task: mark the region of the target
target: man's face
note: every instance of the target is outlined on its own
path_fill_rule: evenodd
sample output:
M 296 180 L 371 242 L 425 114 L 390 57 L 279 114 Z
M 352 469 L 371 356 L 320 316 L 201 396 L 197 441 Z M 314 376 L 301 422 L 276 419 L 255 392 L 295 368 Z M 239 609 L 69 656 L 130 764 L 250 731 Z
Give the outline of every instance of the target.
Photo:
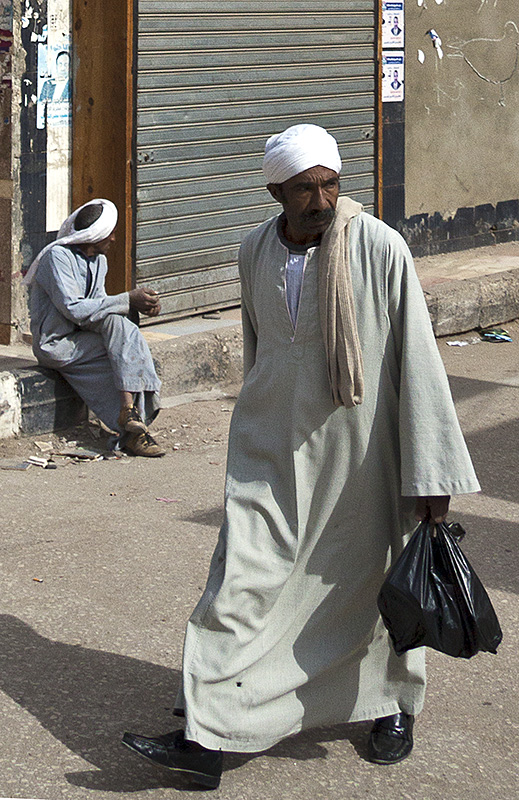
M 99 242 L 95 243 L 91 245 L 93 251 L 93 255 L 97 255 L 101 254 L 106 255 L 112 243 L 114 243 L 116 238 L 115 235 L 115 230 L 107 237 Z
M 315 166 L 295 176 L 281 184 L 269 184 L 267 188 L 275 199 L 282 204 L 287 221 L 285 234 L 289 241 L 296 243 L 305 244 L 315 240 L 327 229 L 333 218 L 340 190 L 339 175 L 331 169 L 321 166 Z
M 62 81 L 67 79 L 69 74 L 69 57 L 65 54 L 61 54 L 56 61 L 56 74 L 58 80 Z

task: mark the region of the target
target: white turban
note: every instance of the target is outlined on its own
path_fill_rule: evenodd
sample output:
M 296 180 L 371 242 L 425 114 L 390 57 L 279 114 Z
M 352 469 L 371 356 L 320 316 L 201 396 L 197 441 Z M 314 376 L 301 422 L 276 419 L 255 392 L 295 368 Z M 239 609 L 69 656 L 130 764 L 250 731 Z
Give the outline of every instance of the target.
M 272 136 L 266 141 L 263 165 L 263 170 L 267 183 L 279 184 L 306 170 L 319 165 L 340 173 L 342 164 L 337 143 L 334 137 L 323 128 L 312 124 L 299 124 L 290 127 L 283 132 Z
M 24 285 L 29 285 L 33 279 L 41 259 L 50 249 L 57 245 L 92 244 L 97 243 L 108 237 L 116 227 L 118 216 L 117 208 L 111 201 L 104 199 L 95 199 L 86 203 L 74 211 L 65 221 L 58 232 L 57 239 L 41 250 L 32 263 L 23 281 Z M 74 224 L 77 216 L 81 210 L 88 206 L 97 204 L 103 206 L 102 212 L 99 218 L 87 228 L 83 230 L 76 230 Z

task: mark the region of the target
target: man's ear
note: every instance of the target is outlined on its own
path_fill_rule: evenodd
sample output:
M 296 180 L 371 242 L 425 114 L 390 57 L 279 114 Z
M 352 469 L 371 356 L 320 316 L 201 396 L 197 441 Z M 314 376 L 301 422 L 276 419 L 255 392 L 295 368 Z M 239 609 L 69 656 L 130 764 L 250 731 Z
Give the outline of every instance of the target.
M 282 188 L 280 184 L 268 183 L 267 188 L 272 197 L 278 202 L 282 204 L 284 199 Z

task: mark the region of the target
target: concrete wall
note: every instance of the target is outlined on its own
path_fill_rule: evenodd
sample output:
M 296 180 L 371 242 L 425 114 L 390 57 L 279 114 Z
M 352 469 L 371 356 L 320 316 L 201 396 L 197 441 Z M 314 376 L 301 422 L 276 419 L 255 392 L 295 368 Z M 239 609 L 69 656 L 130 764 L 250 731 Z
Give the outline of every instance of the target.
M 503 201 L 517 201 L 519 194 L 518 178 L 519 154 L 519 1 L 513 0 L 426 0 L 419 7 L 419 0 L 406 0 L 406 39 L 405 154 L 405 212 L 407 219 L 413 215 L 438 213 L 444 218 L 454 218 L 458 210 L 486 205 L 496 206 Z M 430 28 L 436 30 L 442 40 L 443 59 L 439 57 L 427 32 Z M 513 204 L 505 210 L 512 218 L 516 210 Z M 417 58 L 418 49 L 426 56 L 422 65 Z
M 0 0 L 0 24 L 8 6 L 10 11 L 12 48 L 9 53 L 9 84 L 4 79 L 6 67 L 4 48 L 0 51 L 0 109 L 3 117 L 0 123 L 0 237 L 3 242 L 11 242 L 11 248 L 2 248 L 0 252 L 0 333 L 3 343 L 20 340 L 29 329 L 27 292 L 22 283 L 22 276 L 39 250 L 56 235 L 57 229 L 70 211 L 71 195 L 71 132 L 70 69 L 67 76 L 67 68 L 70 62 L 70 0 Z
M 0 343 L 4 344 L 10 342 L 11 280 L 11 211 L 12 186 L 11 163 L 11 105 L 12 83 L 13 19 L 12 0 L 0 0 L 0 240 L 3 244 L 0 250 Z

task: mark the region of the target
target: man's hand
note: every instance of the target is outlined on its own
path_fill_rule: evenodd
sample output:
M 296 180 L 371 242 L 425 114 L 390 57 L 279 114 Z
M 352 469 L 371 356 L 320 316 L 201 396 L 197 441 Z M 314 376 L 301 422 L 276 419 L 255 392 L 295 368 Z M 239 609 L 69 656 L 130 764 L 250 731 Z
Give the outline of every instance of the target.
M 430 496 L 428 497 L 417 497 L 415 508 L 415 519 L 418 521 L 424 521 L 429 515 L 432 522 L 437 523 L 445 522 L 449 508 L 450 496 Z
M 132 289 L 129 293 L 129 297 L 130 307 L 134 308 L 139 312 L 151 317 L 155 317 L 159 314 L 161 309 L 160 302 L 160 297 L 158 293 L 153 290 L 143 287 Z

